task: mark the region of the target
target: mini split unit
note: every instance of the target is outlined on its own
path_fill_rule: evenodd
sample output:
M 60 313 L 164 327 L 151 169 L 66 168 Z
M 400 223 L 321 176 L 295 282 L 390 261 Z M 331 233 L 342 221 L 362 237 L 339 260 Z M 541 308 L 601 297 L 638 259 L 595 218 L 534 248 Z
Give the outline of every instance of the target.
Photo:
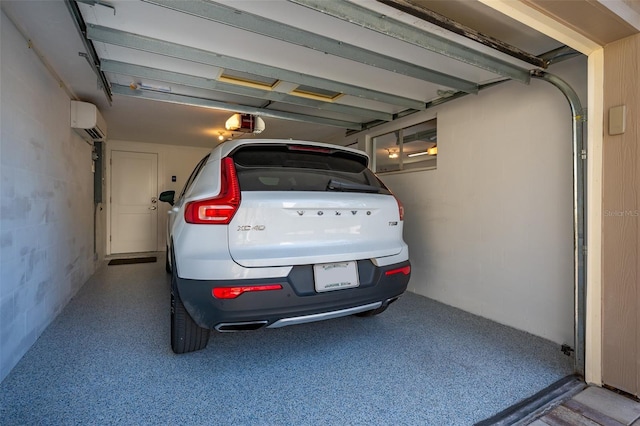
M 89 103 L 77 101 L 71 101 L 70 114 L 71 120 L 71 127 L 84 139 L 89 142 L 98 141 L 105 141 L 107 136 L 107 128 L 106 123 L 95 105 Z

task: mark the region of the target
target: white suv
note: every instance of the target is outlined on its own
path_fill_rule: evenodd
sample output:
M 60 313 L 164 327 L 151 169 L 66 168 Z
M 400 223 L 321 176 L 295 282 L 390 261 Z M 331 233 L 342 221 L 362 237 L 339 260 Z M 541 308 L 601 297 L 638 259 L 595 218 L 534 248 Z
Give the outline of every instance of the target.
M 320 143 L 286 140 L 236 140 L 220 144 L 198 164 L 176 200 L 174 191 L 163 192 L 159 198 L 173 206 L 169 213 L 167 260 L 167 271 L 172 273 L 171 296 L 171 345 L 176 354 L 205 348 L 211 328 L 221 332 L 274 328 L 350 315 L 370 316 L 382 312 L 405 291 L 410 277 L 410 266 L 407 246 L 403 240 L 403 206 L 368 168 L 368 155 L 358 150 Z

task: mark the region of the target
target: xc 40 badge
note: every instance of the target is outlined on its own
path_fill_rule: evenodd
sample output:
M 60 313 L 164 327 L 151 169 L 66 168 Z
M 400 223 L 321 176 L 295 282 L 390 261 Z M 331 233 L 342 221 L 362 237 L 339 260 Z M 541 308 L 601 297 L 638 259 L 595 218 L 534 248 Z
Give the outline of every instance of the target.
M 249 225 L 246 225 L 242 226 L 238 226 L 237 229 L 238 232 L 243 231 L 263 231 L 267 228 L 266 227 L 265 225 L 257 225 L 253 226 Z

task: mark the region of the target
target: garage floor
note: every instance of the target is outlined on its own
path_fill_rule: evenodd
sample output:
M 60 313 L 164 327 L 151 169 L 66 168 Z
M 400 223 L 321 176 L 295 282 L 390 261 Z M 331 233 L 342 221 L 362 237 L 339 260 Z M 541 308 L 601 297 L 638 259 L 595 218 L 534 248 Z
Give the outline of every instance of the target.
M 0 386 L 0 416 L 3 425 L 24 424 L 322 424 L 470 424 L 488 418 L 573 372 L 571 359 L 562 354 L 558 345 L 408 292 L 382 315 L 372 318 L 349 317 L 323 322 L 255 332 L 213 335 L 206 350 L 176 357 L 169 347 L 169 278 L 164 271 L 164 253 L 158 253 L 158 263 L 105 266 L 84 286 Z

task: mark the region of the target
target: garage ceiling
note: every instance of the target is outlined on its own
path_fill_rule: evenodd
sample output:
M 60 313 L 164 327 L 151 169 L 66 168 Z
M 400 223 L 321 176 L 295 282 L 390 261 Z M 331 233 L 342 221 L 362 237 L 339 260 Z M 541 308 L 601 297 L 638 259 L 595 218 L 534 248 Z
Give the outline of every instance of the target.
M 504 16 L 477 1 L 413 1 L 413 5 L 401 0 L 326 1 L 322 0 L 237 1 L 173 0 L 116 1 L 99 0 L 69 1 L 2 1 L 2 7 L 74 98 L 96 104 L 108 121 L 110 139 L 203 146 L 213 146 L 220 131 L 230 137 L 223 124 L 233 112 L 259 114 L 266 123 L 266 130 L 259 137 L 334 140 L 345 134 L 428 107 L 428 103 L 458 92 L 475 93 L 484 84 L 509 78 L 527 85 L 530 70 L 541 66 L 531 58 L 560 47 L 559 43 Z M 457 33 L 427 21 L 434 16 L 431 9 L 523 51 L 518 58 L 467 38 L 470 29 L 453 24 Z M 97 68 L 104 77 L 104 86 L 92 68 L 91 47 L 95 49 Z M 86 35 L 86 41 L 81 38 L 73 13 Z

